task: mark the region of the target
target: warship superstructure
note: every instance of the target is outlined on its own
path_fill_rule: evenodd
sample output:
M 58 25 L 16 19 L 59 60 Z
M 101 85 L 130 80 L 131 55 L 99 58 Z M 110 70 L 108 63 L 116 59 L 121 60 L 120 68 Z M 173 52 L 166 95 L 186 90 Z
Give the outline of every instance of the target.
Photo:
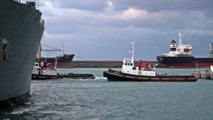
M 11 105 L 11 103 L 15 102 L 19 102 L 23 99 L 28 95 L 30 91 L 31 81 L 32 70 L 35 60 L 36 55 L 42 36 L 44 29 L 44 22 L 41 17 L 42 13 L 36 9 L 36 2 L 31 2 L 21 3 L 20 0 L 0 0 L 0 17 L 1 15 L 0 22 L 0 106 L 6 106 L 7 104 Z

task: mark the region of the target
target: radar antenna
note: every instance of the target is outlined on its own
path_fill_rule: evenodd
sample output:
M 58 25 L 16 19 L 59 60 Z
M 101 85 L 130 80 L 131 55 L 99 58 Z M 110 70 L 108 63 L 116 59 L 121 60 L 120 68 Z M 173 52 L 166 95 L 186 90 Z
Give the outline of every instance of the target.
M 209 53 L 212 58 L 213 56 L 213 43 L 209 44 Z
M 130 43 L 132 44 L 131 53 L 131 62 L 134 63 L 134 42 Z

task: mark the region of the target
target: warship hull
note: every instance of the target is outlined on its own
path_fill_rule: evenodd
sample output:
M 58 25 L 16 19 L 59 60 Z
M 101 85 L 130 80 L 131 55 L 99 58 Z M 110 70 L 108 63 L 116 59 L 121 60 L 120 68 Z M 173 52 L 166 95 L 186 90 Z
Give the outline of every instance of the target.
M 0 5 L 0 16 L 1 14 L 0 23 L 0 54 L 1 52 L 0 59 L 0 106 L 4 106 L 11 105 L 15 102 L 21 102 L 30 92 L 31 80 L 32 70 L 35 60 L 36 55 L 41 39 L 44 29 L 44 22 L 41 18 L 41 12 L 36 9 L 34 4 L 29 3 L 23 4 L 13 0 L 1 0 Z

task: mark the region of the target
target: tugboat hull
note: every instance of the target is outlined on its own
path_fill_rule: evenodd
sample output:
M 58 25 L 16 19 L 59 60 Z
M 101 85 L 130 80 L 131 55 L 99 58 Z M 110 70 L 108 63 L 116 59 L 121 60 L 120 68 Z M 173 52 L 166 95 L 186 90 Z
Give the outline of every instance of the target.
M 163 75 L 150 76 L 146 76 L 132 75 L 124 73 L 117 71 L 111 70 L 111 69 L 107 71 L 104 71 L 103 76 L 106 77 L 107 77 L 108 81 L 130 81 L 147 82 L 193 82 L 197 81 L 197 78 L 196 78 L 192 75 Z

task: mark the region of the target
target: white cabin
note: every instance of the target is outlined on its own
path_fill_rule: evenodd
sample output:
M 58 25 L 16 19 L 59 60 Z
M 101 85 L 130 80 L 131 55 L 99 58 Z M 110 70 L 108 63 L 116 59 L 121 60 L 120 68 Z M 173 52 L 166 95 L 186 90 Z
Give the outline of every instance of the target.
M 121 72 L 123 73 L 135 75 L 148 76 L 156 76 L 156 72 L 150 69 L 150 65 L 148 63 L 144 62 L 140 62 L 138 67 L 135 67 L 134 64 L 134 43 L 132 43 L 132 50 L 131 52 L 132 58 L 131 60 L 125 59 L 124 58 Z
M 39 66 L 39 63 L 35 62 L 35 65 L 34 63 L 32 74 L 37 75 L 58 75 L 58 73 L 56 69 L 43 68 Z

